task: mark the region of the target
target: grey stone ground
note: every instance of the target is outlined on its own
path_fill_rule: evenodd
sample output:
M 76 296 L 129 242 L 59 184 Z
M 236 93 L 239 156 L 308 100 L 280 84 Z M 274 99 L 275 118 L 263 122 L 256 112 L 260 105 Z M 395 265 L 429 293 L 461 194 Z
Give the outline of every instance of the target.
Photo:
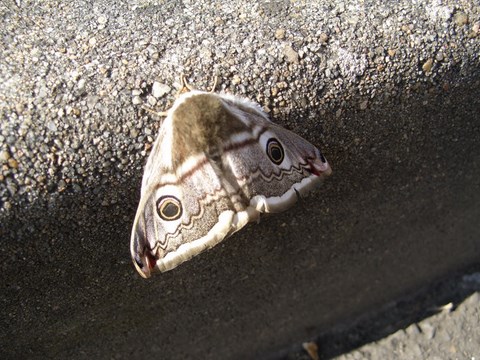
M 476 1 L 391 2 L 327 1 L 280 1 L 238 2 L 156 1 L 36 2 L 3 0 L 0 4 L 1 27 L 0 86 L 0 237 L 1 283 L 0 358 L 93 358 L 231 359 L 307 356 L 299 347 L 303 341 L 317 340 L 321 358 L 339 356 L 363 344 L 368 344 L 344 358 L 412 358 L 451 359 L 478 358 L 478 288 L 462 278 L 463 273 L 476 274 L 480 260 L 480 91 L 480 4 Z M 135 273 L 129 258 L 129 235 L 138 199 L 143 166 L 160 120 L 142 109 L 143 105 L 163 111 L 173 101 L 181 71 L 199 88 L 208 88 L 215 74 L 220 77 L 220 89 L 255 100 L 270 112 L 274 120 L 319 145 L 331 163 L 335 174 L 317 191 L 292 210 L 250 226 L 221 245 L 174 270 L 146 282 Z M 434 308 L 452 301 L 460 307 L 428 318 Z
M 446 308 L 440 314 L 411 325 L 377 342 L 366 345 L 350 353 L 336 358 L 341 360 L 362 359 L 461 359 L 478 359 L 480 354 L 480 303 L 480 292 L 476 292 L 464 301 L 453 313 L 449 310 L 451 303 L 446 304 Z
M 454 276 L 422 289 L 416 294 L 399 299 L 370 314 L 365 314 L 346 326 L 338 324 L 327 332 L 296 347 L 274 354 L 270 359 L 306 360 L 320 358 L 334 358 L 338 360 L 367 359 L 469 359 L 474 360 L 479 358 L 480 350 L 480 279 L 480 272 L 458 276 Z M 371 342 L 358 348 L 359 344 L 364 344 L 366 339 Z

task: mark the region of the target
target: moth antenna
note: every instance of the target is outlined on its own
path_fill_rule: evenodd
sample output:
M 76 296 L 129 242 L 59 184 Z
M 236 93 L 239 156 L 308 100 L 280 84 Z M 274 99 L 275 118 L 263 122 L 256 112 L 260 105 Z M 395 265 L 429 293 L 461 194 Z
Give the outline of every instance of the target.
M 184 92 L 191 91 L 195 90 L 195 88 L 189 84 L 184 74 L 182 73 L 180 77 L 180 81 L 182 86 L 178 92 L 177 95 L 177 97 L 182 93 Z M 213 84 L 209 92 L 212 93 L 214 92 L 218 83 L 218 76 L 216 76 L 215 75 Z
M 180 81 L 182 86 L 179 91 L 177 95 L 177 97 L 183 92 L 192 91 L 196 89 L 195 88 L 188 84 L 188 82 L 184 74 L 182 73 L 180 77 Z M 186 91 L 185 90 L 186 88 Z
M 146 111 L 156 115 L 159 116 L 166 117 L 168 113 L 168 111 L 163 111 L 159 112 L 151 109 L 145 106 L 142 106 L 142 109 Z

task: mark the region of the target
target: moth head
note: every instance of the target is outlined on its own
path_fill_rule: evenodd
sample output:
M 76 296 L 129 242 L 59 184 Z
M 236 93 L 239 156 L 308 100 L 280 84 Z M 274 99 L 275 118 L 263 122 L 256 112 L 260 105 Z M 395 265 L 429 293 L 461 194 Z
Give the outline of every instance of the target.
M 176 244 L 172 243 L 173 234 L 176 233 L 184 215 L 184 207 L 182 203 L 182 195 L 179 188 L 173 185 L 166 185 L 144 193 L 140 202 L 137 212 L 132 231 L 131 244 L 131 252 L 132 260 L 136 268 L 140 275 L 146 278 L 150 277 L 151 273 L 161 269 L 159 262 Z

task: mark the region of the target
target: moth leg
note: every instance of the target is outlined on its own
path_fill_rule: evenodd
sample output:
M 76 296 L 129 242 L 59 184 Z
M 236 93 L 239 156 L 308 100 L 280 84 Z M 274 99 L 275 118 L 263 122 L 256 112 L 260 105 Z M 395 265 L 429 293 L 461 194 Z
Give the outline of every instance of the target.
M 297 199 L 296 199 L 300 207 L 303 207 L 305 203 L 304 200 L 304 199 L 301 195 L 299 191 L 295 188 L 293 188 L 295 192 L 296 196 Z
M 297 201 L 301 201 L 302 199 L 302 198 L 299 192 L 296 188 L 293 188 L 296 194 L 297 200 Z
M 214 92 L 217 85 L 218 80 L 218 76 L 215 76 L 214 78 L 214 82 L 209 92 L 212 93 Z

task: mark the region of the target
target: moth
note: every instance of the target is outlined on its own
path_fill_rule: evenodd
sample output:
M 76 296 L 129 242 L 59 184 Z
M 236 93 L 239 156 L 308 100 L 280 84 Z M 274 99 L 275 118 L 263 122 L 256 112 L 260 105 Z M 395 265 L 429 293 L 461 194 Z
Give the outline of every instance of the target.
M 133 262 L 140 275 L 146 278 L 156 271 L 164 272 L 172 269 L 202 252 L 216 245 L 251 222 L 258 221 L 261 213 L 273 213 L 286 210 L 296 202 L 297 198 L 322 182 L 325 177 L 331 174 L 331 168 L 319 149 L 301 137 L 271 122 L 259 105 L 243 98 L 226 94 L 195 90 L 182 78 L 183 90 L 167 113 L 146 164 L 142 181 L 141 196 L 131 235 L 131 254 Z

